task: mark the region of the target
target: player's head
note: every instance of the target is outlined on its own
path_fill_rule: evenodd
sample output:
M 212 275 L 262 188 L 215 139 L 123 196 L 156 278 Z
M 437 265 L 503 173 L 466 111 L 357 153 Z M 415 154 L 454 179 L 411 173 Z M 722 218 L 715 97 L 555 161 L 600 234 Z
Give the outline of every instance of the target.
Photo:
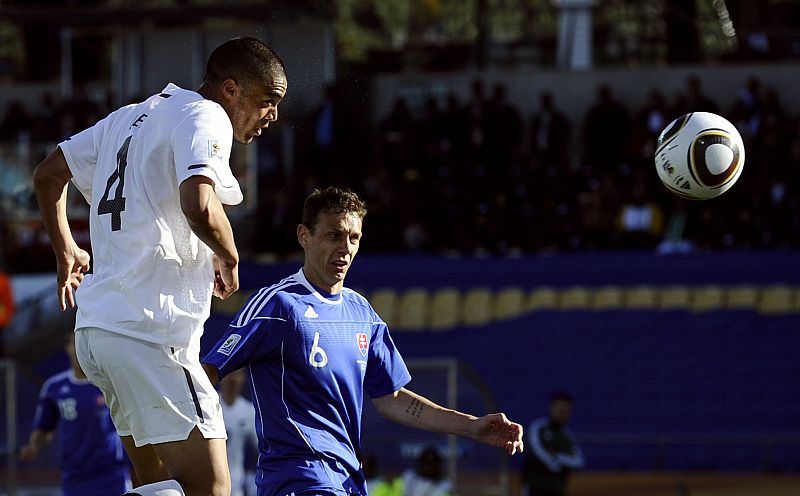
M 571 417 L 574 401 L 572 396 L 566 392 L 556 392 L 551 395 L 550 402 L 550 417 L 552 421 L 560 425 L 566 425 L 569 421 Z
M 208 60 L 205 78 L 200 91 L 204 96 L 219 103 L 229 115 L 234 129 L 234 139 L 241 143 L 248 143 L 272 122 L 278 119 L 278 104 L 283 98 L 287 89 L 287 80 L 284 64 L 276 53 L 257 39 L 248 37 L 238 37 L 230 40 L 217 47 L 211 54 Z
M 364 203 L 353 191 L 332 187 L 315 191 L 305 199 L 302 221 L 297 230 L 297 237 L 305 253 L 304 274 L 316 286 L 331 293 L 336 293 L 341 290 L 346 274 L 358 250 L 361 237 L 362 222 L 367 210 Z

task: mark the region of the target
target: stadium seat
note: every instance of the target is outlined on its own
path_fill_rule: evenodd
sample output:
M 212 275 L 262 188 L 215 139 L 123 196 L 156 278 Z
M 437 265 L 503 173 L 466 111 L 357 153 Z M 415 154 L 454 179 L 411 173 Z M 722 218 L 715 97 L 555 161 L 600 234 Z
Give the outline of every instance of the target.
M 658 305 L 660 309 L 677 310 L 689 310 L 690 294 L 691 294 L 689 288 L 682 286 L 671 286 L 660 290 Z
M 618 287 L 612 286 L 600 287 L 594 291 L 594 296 L 591 303 L 593 309 L 600 310 L 620 309 L 623 305 L 623 293 Z
M 791 287 L 782 285 L 764 287 L 761 292 L 761 296 L 758 308 L 761 314 L 783 314 L 795 311 L 795 298 L 794 291 Z
M 523 290 L 518 287 L 508 287 L 499 291 L 496 296 L 494 304 L 494 320 L 502 320 L 514 318 L 524 313 L 525 309 L 525 295 Z
M 589 308 L 589 292 L 587 288 L 583 287 L 572 287 L 564 290 L 561 295 L 560 304 L 560 308 L 567 310 L 585 310 Z
M 647 286 L 637 286 L 629 289 L 625 291 L 624 300 L 625 307 L 629 309 L 653 309 L 656 307 L 657 297 L 656 299 L 657 293 L 653 287 Z
M 739 309 L 754 309 L 758 308 L 759 291 L 754 286 L 738 286 L 730 288 L 726 292 L 726 305 L 728 308 Z
M 387 325 L 391 328 L 395 325 L 396 321 L 397 308 L 398 304 L 398 296 L 395 290 L 388 288 L 383 288 L 373 291 L 371 294 L 369 300 L 374 309 Z
M 552 310 L 556 308 L 557 294 L 555 290 L 548 287 L 540 287 L 531 291 L 526 306 L 529 311 Z
M 493 296 L 490 290 L 486 288 L 475 288 L 468 291 L 465 295 L 463 303 L 463 321 L 465 325 L 474 326 L 484 325 L 492 321 L 493 300 Z
M 724 294 L 723 289 L 717 286 L 711 285 L 697 288 L 692 292 L 692 296 L 690 304 L 690 308 L 694 311 L 698 312 L 719 310 L 723 308 L 724 298 Z
M 411 331 L 419 331 L 427 329 L 429 324 L 430 298 L 429 292 L 425 289 L 421 288 L 411 288 L 401 295 L 399 300 L 398 313 L 395 327 L 400 330 Z
M 455 327 L 459 324 L 462 311 L 461 305 L 462 299 L 460 291 L 455 288 L 443 288 L 436 291 L 431 298 L 430 329 L 435 330 L 443 330 Z

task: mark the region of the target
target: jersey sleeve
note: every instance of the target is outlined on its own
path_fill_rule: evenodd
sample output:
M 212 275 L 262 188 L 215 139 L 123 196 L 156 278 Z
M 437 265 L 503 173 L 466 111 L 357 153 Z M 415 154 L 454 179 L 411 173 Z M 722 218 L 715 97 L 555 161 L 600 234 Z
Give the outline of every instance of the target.
M 240 310 L 234 318 L 226 331 L 203 359 L 203 363 L 215 366 L 219 371 L 221 378 L 231 372 L 269 355 L 278 349 L 287 329 L 288 313 L 279 298 L 271 298 L 267 301 L 263 301 L 261 292 L 256 292 Z
M 210 178 L 214 183 L 215 192 L 222 203 L 232 205 L 241 203 L 243 196 L 238 182 L 231 171 L 229 163 L 233 131 L 230 120 L 222 108 L 211 102 L 201 102 L 175 129 L 172 136 L 177 179 L 179 184 L 190 177 L 200 175 Z
M 49 432 L 54 430 L 58 422 L 58 407 L 55 400 L 50 394 L 49 384 L 47 382 L 43 387 L 38 398 L 37 407 L 32 424 L 33 429 L 37 429 Z
M 60 143 L 59 147 L 63 152 L 69 168 L 73 176 L 72 181 L 84 197 L 88 203 L 91 203 L 92 193 L 93 178 L 98 156 L 98 148 L 96 147 L 95 132 L 102 132 L 102 121 Z
M 379 322 L 373 324 L 373 336 L 370 344 L 367 368 L 364 380 L 364 389 L 371 399 L 393 393 L 410 382 L 411 376 L 402 357 L 393 342 L 385 323 Z

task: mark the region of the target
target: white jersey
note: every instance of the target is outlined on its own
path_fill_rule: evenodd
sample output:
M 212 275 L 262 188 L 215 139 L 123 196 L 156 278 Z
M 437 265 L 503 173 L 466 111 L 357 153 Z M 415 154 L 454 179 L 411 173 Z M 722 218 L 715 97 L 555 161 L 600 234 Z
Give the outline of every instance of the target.
M 247 449 L 251 451 L 254 456 L 258 454 L 258 441 L 255 426 L 255 412 L 252 403 L 239 396 L 231 406 L 223 400 L 219 401 L 222 407 L 224 422 L 228 437 L 226 444 L 232 491 L 232 496 L 241 496 L 247 494 L 255 494 L 255 479 L 254 474 L 249 480 L 246 476 L 245 462 Z
M 95 327 L 162 345 L 187 347 L 190 341 L 199 341 L 204 322 L 209 315 L 214 276 L 211 250 L 193 234 L 180 208 L 179 184 L 193 175 L 203 175 L 213 179 L 216 194 L 222 203 L 234 205 L 242 202 L 242 193 L 229 165 L 233 131 L 231 121 L 221 106 L 197 93 L 169 84 L 164 90 L 141 103 L 122 107 L 97 123 L 60 144 L 73 176 L 73 181 L 90 205 L 90 226 L 93 272 L 84 279 L 76 294 L 77 307 L 76 328 Z

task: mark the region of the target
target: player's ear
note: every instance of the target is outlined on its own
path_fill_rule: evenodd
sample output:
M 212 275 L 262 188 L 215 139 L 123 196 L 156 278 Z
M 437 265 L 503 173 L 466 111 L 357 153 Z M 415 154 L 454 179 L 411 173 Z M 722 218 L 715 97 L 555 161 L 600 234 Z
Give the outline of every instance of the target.
M 303 224 L 299 224 L 297 228 L 297 237 L 300 244 L 304 249 L 307 247 L 308 243 L 309 231 L 307 227 Z
M 235 80 L 229 78 L 224 80 L 220 85 L 220 90 L 222 94 L 225 98 L 230 100 L 234 98 L 240 89 L 238 85 Z

